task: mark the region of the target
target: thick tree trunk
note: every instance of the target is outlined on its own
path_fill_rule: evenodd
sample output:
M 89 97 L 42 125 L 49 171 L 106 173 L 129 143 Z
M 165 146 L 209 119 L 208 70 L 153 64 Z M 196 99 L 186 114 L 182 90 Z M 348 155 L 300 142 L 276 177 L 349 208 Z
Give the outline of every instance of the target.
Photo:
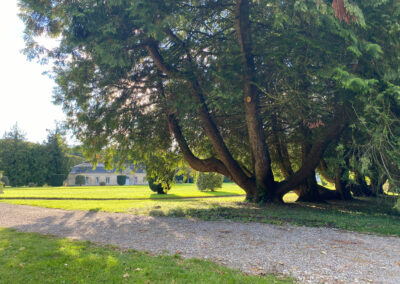
M 299 195 L 298 201 L 305 202 L 323 202 L 324 200 L 320 193 L 318 184 L 315 177 L 315 173 L 314 171 L 313 175 L 309 176 L 303 184 L 301 184 L 295 192 Z
M 289 178 L 294 172 L 292 168 L 288 151 L 287 146 L 287 144 L 283 142 L 279 135 L 278 129 L 277 122 L 275 117 L 271 117 L 272 133 L 272 142 L 275 148 L 276 156 L 276 162 L 279 166 L 281 172 L 285 179 Z
M 335 183 L 336 193 L 339 199 L 344 200 L 352 200 L 352 195 L 351 195 L 349 187 L 347 187 L 345 182 L 344 182 L 342 177 L 345 172 L 345 170 L 341 168 L 337 168 L 335 172 Z
M 254 58 L 252 52 L 252 45 L 250 19 L 250 4 L 248 0 L 236 0 L 236 10 L 235 27 L 239 45 L 241 50 L 242 59 L 245 114 L 251 151 L 254 162 L 254 168 L 256 181 L 259 191 L 254 198 L 256 201 L 261 200 L 269 201 L 275 199 L 275 186 L 274 179 L 271 167 L 271 161 L 259 112 L 259 96 L 258 91 L 253 82 L 255 82 L 255 69 Z
M 299 196 L 298 201 L 309 202 L 317 202 L 322 201 L 321 197 L 318 190 L 318 185 L 315 176 L 315 169 L 305 180 L 303 184 L 300 185 L 297 191 Z M 302 148 L 302 166 L 307 162 L 307 158 L 310 153 L 312 147 L 311 138 L 311 134 L 310 130 L 303 126 L 302 125 L 301 130 L 303 135 Z
M 305 162 L 299 170 L 284 181 L 279 184 L 277 190 L 277 195 L 282 196 L 291 190 L 296 188 L 303 183 L 306 178 L 313 174 L 325 151 L 330 142 L 339 136 L 348 125 L 348 119 L 344 111 L 339 113 L 337 118 L 327 129 L 324 135 L 314 142 Z

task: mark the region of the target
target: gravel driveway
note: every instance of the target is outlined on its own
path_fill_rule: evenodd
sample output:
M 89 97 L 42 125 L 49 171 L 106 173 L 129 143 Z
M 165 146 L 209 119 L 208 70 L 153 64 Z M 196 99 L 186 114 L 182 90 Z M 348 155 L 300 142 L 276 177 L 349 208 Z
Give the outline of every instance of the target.
M 245 272 L 256 274 L 271 272 L 293 276 L 302 282 L 319 283 L 400 283 L 400 238 L 375 236 L 327 228 L 315 228 L 273 225 L 256 223 L 242 223 L 226 221 L 204 221 L 176 218 L 140 216 L 113 213 L 60 210 L 0 203 L 0 227 L 12 227 L 23 232 L 36 232 L 74 239 L 87 240 L 102 244 L 112 244 L 124 248 L 129 248 L 157 253 L 177 253 L 183 256 L 209 259 L 228 266 L 240 269 Z

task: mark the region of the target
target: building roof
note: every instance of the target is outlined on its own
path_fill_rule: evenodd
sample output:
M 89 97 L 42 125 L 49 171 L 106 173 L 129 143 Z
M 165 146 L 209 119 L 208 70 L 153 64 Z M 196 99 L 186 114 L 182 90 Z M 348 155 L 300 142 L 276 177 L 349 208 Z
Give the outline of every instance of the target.
M 73 174 L 91 174 L 116 173 L 120 173 L 128 171 L 133 171 L 137 173 L 143 173 L 145 172 L 143 168 L 139 167 L 135 170 L 135 169 L 134 165 L 130 165 L 129 168 L 124 169 L 126 170 L 121 170 L 117 171 L 117 168 L 116 168 L 109 170 L 106 169 L 103 163 L 98 163 L 95 169 L 91 163 L 86 162 L 81 164 L 80 164 L 73 167 L 70 173 Z

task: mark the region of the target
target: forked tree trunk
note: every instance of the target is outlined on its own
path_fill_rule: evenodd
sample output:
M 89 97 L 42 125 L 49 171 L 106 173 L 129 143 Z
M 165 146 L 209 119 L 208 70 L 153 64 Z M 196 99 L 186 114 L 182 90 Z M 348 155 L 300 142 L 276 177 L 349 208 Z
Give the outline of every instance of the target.
M 314 142 L 301 168 L 295 173 L 289 174 L 286 180 L 278 184 L 274 180 L 271 165 L 271 160 L 259 111 L 259 92 L 254 84 L 256 71 L 252 51 L 252 45 L 250 19 L 250 0 L 236 0 L 236 9 L 235 28 L 241 52 L 243 79 L 243 93 L 245 109 L 245 118 L 248 132 L 251 156 L 253 163 L 253 171 L 250 175 L 243 169 L 227 147 L 221 134 L 208 108 L 205 98 L 204 89 L 201 85 L 201 80 L 195 75 L 196 61 L 191 59 L 190 49 L 187 49 L 180 39 L 174 35 L 171 30 L 167 32 L 172 40 L 178 42 L 186 53 L 188 63 L 192 65 L 192 74 L 188 75 L 188 70 L 181 71 L 166 62 L 160 52 L 158 42 L 150 38 L 146 42 L 146 48 L 158 69 L 171 79 L 176 78 L 186 81 L 188 86 L 188 92 L 198 104 L 197 114 L 206 135 L 210 141 L 217 155 L 207 159 L 201 159 L 195 156 L 191 151 L 175 117 L 173 109 L 168 116 L 168 123 L 171 131 L 174 135 L 185 158 L 194 169 L 200 171 L 209 171 L 222 173 L 230 178 L 246 191 L 247 199 L 254 202 L 269 202 L 282 200 L 283 195 L 304 183 L 310 177 L 315 178 L 315 169 L 327 146 L 335 138 L 341 134 L 348 124 L 348 121 L 344 107 L 338 106 L 337 116 L 321 137 Z

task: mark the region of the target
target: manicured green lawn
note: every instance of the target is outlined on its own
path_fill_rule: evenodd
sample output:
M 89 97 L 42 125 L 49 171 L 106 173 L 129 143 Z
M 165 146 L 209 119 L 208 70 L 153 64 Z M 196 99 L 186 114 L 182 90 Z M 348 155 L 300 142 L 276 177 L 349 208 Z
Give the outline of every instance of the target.
M 185 184 L 174 187 L 168 195 L 154 195 L 147 187 L 141 186 L 119 187 L 45 188 L 32 188 L 6 189 L 4 195 L 0 195 L 0 202 L 73 210 L 103 211 L 112 212 L 125 212 L 133 214 L 198 218 L 205 220 L 218 220 L 229 219 L 246 222 L 261 222 L 275 224 L 288 224 L 311 226 L 321 226 L 337 228 L 361 232 L 400 236 L 400 213 L 392 209 L 396 198 L 392 196 L 384 198 L 363 198 L 348 202 L 330 202 L 323 204 L 294 203 L 283 205 L 270 205 L 262 206 L 246 203 L 243 196 L 216 198 L 201 198 L 207 196 L 243 194 L 242 190 L 233 184 L 225 184 L 221 190 L 214 193 L 204 192 L 199 192 L 194 185 Z M 114 198 L 138 198 L 149 197 L 144 200 L 25 200 L 21 199 L 13 200 L 2 200 L 2 197 L 31 197 Z M 171 197 L 190 197 L 199 196 L 195 199 L 167 199 Z M 295 201 L 295 194 L 288 194 L 287 200 Z
M 129 250 L 121 250 L 114 247 L 102 247 L 86 242 L 80 242 L 28 233 L 19 233 L 9 229 L 0 229 L 0 283 L 112 283 L 293 283 L 292 279 L 285 279 L 270 275 L 261 277 L 244 275 L 238 271 L 229 269 L 208 261 L 195 259 L 183 260 L 179 255 L 171 256 L 154 256 L 150 254 Z
M 26 188 L 6 188 L 0 198 L 5 197 L 18 197 L 65 198 L 158 198 L 181 197 L 191 197 L 235 195 L 242 195 L 246 193 L 234 183 L 224 183 L 223 188 L 213 192 L 202 192 L 198 190 L 194 184 L 176 184 L 169 193 L 168 195 L 158 195 L 151 191 L 147 185 L 123 186 L 93 186 L 71 187 L 60 187 L 56 188 L 48 187 Z

